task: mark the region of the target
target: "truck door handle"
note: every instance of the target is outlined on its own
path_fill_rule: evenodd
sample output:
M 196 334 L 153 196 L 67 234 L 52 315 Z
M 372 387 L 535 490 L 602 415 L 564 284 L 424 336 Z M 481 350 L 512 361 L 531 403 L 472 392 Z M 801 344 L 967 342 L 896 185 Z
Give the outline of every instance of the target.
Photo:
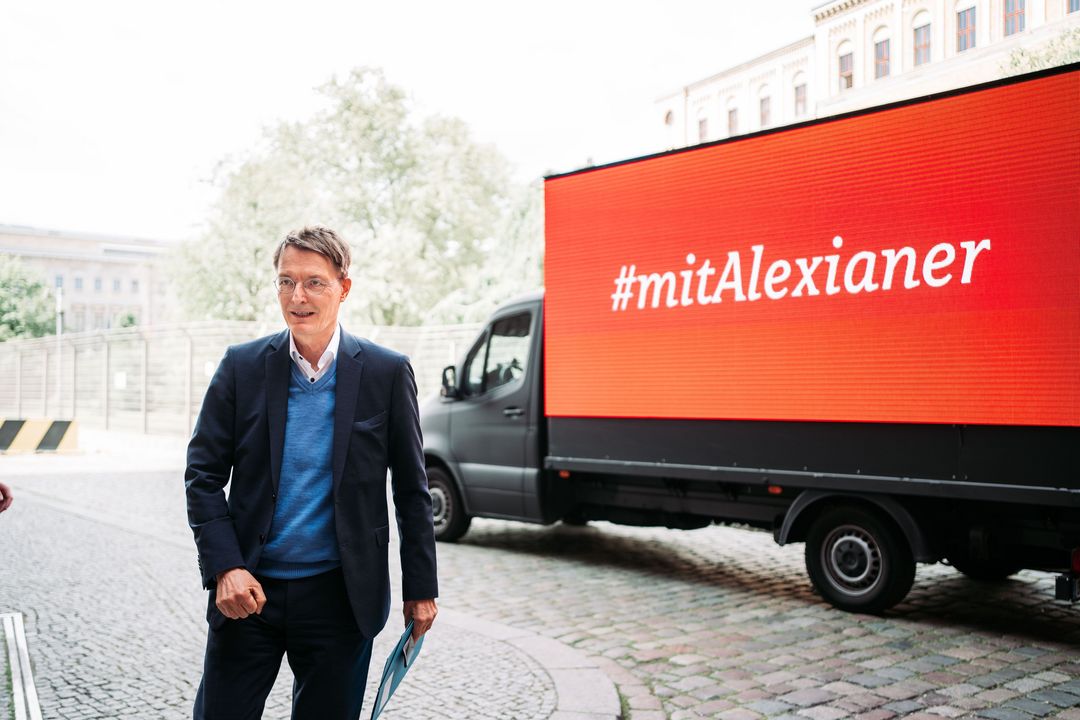
M 508 417 L 518 417 L 524 415 L 524 408 L 513 406 L 515 407 L 508 407 L 503 410 L 503 414 Z

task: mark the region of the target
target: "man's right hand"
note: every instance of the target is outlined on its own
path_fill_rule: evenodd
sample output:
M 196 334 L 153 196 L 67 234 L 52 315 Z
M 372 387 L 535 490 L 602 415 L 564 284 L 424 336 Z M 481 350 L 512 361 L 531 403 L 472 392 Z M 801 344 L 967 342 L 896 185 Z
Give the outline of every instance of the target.
M 217 575 L 216 605 L 220 612 L 227 618 L 233 620 L 245 618 L 252 614 L 260 614 L 267 599 L 260 584 L 245 568 L 233 568 Z

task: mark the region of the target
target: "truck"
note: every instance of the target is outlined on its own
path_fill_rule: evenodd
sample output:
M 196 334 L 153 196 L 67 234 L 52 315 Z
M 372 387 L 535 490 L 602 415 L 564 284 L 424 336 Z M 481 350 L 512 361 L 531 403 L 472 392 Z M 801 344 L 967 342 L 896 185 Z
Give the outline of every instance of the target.
M 721 522 L 769 530 L 779 544 L 804 543 L 808 578 L 821 598 L 843 610 L 876 614 L 902 601 L 912 586 L 916 563 L 946 562 L 972 578 L 995 582 L 1026 568 L 1057 572 L 1056 598 L 1077 600 L 1080 557 L 1080 65 L 1073 65 L 544 178 L 545 289 L 500 306 L 459 361 L 443 370 L 441 395 L 424 404 L 421 428 L 438 539 L 454 542 L 477 516 L 539 523 L 604 521 L 690 530 Z

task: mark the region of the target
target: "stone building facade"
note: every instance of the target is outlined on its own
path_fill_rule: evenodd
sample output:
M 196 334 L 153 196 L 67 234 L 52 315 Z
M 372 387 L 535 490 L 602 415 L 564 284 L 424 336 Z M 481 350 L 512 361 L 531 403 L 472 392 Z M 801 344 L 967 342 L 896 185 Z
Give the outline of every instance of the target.
M 1016 49 L 1036 47 L 1068 30 L 1080 27 L 1080 0 L 835 0 L 818 5 L 813 12 L 814 34 L 736 66 L 690 84 L 656 101 L 661 146 L 676 148 L 930 94 L 1001 78 L 1011 53 Z
M 0 224 L 0 254 L 15 255 L 50 288 L 62 291 L 65 332 L 100 330 L 133 323 L 141 325 L 159 322 L 168 314 L 168 290 L 163 264 L 169 245 L 163 241 L 60 231 Z

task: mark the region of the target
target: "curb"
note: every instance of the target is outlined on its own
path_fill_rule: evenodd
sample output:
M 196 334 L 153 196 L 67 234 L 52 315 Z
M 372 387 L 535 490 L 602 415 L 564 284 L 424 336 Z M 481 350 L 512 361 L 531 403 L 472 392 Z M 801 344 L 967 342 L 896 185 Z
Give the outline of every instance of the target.
M 556 710 L 547 720 L 621 720 L 621 704 L 615 684 L 593 659 L 560 641 L 525 630 L 475 617 L 452 609 L 440 608 L 439 621 L 515 647 L 538 663 L 548 674 L 554 683 L 557 699 Z
M 34 681 L 25 634 L 22 614 L 17 612 L 0 614 L 0 624 L 3 628 L 3 635 L 7 649 L 8 670 L 11 678 L 15 720 L 42 720 L 42 714 Z

